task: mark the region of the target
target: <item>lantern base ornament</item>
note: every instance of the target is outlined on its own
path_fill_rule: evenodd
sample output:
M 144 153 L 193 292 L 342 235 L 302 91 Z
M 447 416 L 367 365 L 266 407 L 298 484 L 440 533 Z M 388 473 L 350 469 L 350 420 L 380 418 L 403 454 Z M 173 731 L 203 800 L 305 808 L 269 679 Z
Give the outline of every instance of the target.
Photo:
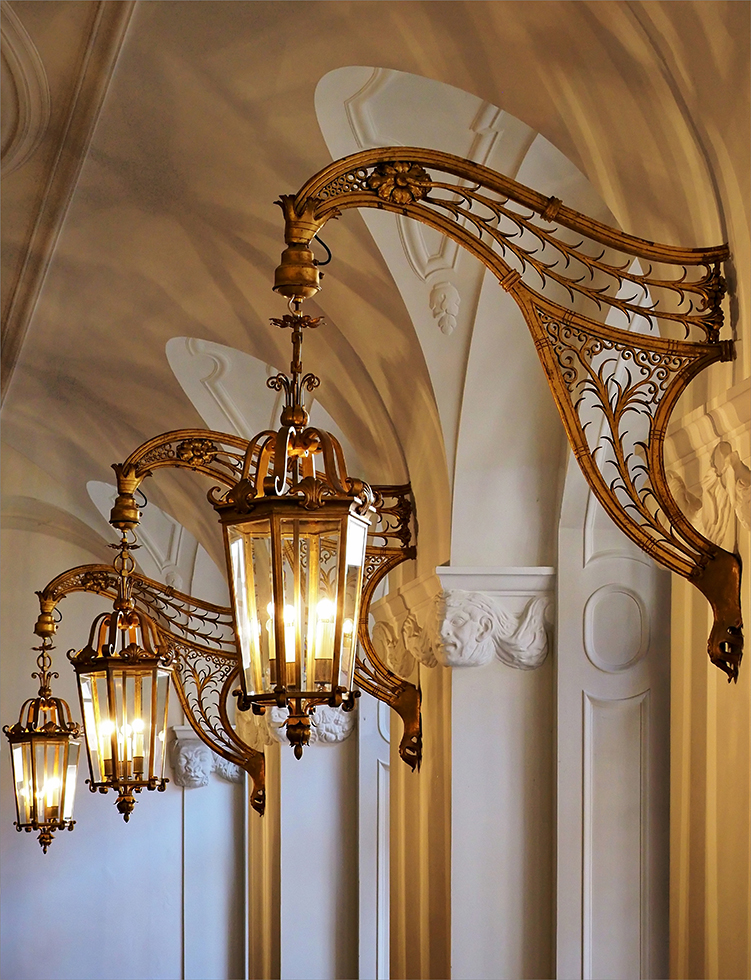
M 302 758 L 304 746 L 309 745 L 310 735 L 310 715 L 306 713 L 294 714 L 290 713 L 286 723 L 286 731 L 287 739 L 293 747 L 294 755 L 298 760 Z

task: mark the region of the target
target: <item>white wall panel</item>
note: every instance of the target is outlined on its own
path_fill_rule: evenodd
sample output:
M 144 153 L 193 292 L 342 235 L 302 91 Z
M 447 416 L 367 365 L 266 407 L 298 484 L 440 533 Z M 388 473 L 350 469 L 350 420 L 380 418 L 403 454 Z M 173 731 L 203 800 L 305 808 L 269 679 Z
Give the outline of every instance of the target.
M 669 784 L 669 637 L 670 607 L 669 576 L 638 551 L 607 517 L 595 501 L 572 458 L 567 477 L 560 529 L 557 616 L 557 975 L 561 980 L 658 977 L 667 975 Z

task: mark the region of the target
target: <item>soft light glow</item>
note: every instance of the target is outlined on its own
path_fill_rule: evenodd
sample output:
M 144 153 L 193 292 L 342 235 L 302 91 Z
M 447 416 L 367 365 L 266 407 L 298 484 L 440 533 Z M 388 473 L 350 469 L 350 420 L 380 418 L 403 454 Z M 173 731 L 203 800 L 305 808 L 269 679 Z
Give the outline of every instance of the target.
M 285 646 L 285 659 L 286 663 L 294 663 L 296 658 L 296 612 L 294 606 L 287 604 L 284 606 Z
M 42 788 L 41 795 L 46 796 L 46 803 L 47 807 L 53 807 L 55 800 L 55 795 L 60 787 L 61 783 L 59 778 L 54 776 L 47 779 Z
M 331 660 L 333 656 L 334 630 L 334 623 L 336 612 L 336 605 L 330 598 L 322 598 L 318 603 L 316 609 L 318 622 L 316 627 L 315 646 L 315 660 Z M 318 681 L 330 680 L 322 674 L 314 679 Z
M 322 598 L 317 605 L 317 615 L 320 621 L 324 621 L 333 622 L 336 611 L 336 606 L 329 598 Z

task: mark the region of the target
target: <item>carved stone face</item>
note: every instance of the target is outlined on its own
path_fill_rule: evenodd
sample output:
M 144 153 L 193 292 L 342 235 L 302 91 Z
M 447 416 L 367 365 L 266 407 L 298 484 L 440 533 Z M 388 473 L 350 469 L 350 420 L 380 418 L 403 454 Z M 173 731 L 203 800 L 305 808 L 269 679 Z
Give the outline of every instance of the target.
M 197 745 L 188 743 L 180 746 L 175 763 L 175 776 L 177 784 L 189 788 L 195 788 L 208 785 L 212 764 L 211 753 L 207 746 L 201 744 Z
M 493 647 L 491 635 L 493 624 L 490 616 L 472 597 L 471 593 L 455 593 L 443 593 L 437 597 L 435 608 L 435 623 L 433 631 L 434 651 L 437 661 L 444 666 L 477 666 L 490 662 L 493 657 Z

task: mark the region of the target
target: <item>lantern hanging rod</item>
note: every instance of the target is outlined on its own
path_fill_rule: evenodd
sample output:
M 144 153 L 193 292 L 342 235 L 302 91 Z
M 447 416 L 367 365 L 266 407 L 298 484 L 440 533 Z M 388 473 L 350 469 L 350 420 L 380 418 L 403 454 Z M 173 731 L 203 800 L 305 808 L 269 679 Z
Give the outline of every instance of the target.
M 285 249 L 275 275 L 275 290 L 297 302 L 316 294 L 321 285 L 310 243 L 327 222 L 348 208 L 372 207 L 418 220 L 457 242 L 482 262 L 517 303 L 529 329 L 573 452 L 594 495 L 617 526 L 649 556 L 694 584 L 709 601 L 715 616 L 707 647 L 711 661 L 735 681 L 744 649 L 740 600 L 741 557 L 719 547 L 697 531 L 680 510 L 668 487 L 663 455 L 668 422 L 678 400 L 694 377 L 713 363 L 735 358 L 734 341 L 721 339 L 725 285 L 720 264 L 729 258 L 728 245 L 687 249 L 646 241 L 613 229 L 492 170 L 456 156 L 422 148 L 394 147 L 363 151 L 334 162 L 309 179 L 296 195 L 283 195 L 278 202 L 285 217 Z

